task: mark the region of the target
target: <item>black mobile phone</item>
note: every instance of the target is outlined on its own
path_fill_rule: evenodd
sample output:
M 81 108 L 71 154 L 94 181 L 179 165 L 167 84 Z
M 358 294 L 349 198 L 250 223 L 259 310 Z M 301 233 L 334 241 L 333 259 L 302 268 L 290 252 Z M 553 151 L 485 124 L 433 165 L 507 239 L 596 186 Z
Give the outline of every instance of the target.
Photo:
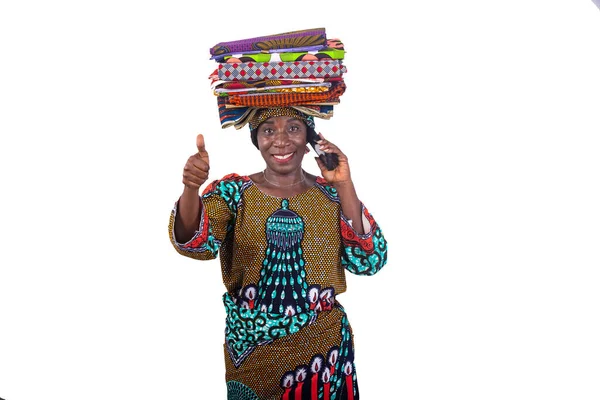
M 320 138 L 315 132 L 309 140 L 309 142 L 321 160 L 325 165 L 328 170 L 334 170 L 338 166 L 339 162 L 338 155 L 334 153 L 326 153 L 320 149 L 318 143 L 316 143 L 316 140 L 320 140 Z

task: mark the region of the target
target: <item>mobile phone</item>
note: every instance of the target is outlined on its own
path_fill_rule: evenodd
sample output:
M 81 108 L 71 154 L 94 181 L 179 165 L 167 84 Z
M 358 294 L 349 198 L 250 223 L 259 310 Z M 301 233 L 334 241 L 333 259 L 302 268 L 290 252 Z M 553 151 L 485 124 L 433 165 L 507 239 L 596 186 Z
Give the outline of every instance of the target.
M 320 140 L 320 138 L 316 133 L 311 136 L 309 142 L 319 157 L 321 161 L 326 165 L 327 170 L 334 170 L 338 166 L 339 162 L 338 155 L 334 153 L 326 153 L 320 149 L 318 143 L 316 143 L 316 140 Z

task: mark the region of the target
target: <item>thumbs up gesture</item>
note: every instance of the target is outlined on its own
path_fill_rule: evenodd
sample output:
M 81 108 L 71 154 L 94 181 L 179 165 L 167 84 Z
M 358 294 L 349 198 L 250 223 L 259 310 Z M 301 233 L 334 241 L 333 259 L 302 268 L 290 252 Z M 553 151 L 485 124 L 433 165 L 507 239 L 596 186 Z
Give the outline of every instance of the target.
M 206 150 L 203 135 L 199 134 L 196 139 L 197 153 L 189 157 L 185 165 L 183 173 L 183 182 L 186 188 L 197 190 L 207 181 L 210 167 L 209 164 L 209 156 Z

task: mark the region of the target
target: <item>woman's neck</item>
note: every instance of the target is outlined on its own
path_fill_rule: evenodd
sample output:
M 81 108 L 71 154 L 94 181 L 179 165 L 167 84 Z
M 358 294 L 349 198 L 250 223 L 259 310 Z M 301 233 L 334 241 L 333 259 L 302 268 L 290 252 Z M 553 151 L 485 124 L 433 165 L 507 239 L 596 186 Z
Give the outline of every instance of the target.
M 285 198 L 297 195 L 306 191 L 315 184 L 316 177 L 303 171 L 300 169 L 297 174 L 288 176 L 290 177 L 286 180 L 277 180 L 277 176 L 275 174 L 271 175 L 272 171 L 268 169 L 250 175 L 250 178 L 256 187 L 262 192 L 267 195 L 281 198 Z
M 282 188 L 291 187 L 303 184 L 306 180 L 306 176 L 303 170 L 300 168 L 297 170 L 285 175 L 279 174 L 271 170 L 268 167 L 262 172 L 265 182 L 274 187 Z

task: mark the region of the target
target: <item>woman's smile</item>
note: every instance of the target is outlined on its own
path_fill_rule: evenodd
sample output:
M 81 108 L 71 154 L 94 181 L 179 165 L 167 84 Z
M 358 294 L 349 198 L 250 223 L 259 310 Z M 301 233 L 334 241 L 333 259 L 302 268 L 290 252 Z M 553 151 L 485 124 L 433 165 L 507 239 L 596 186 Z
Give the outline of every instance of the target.
M 292 153 L 278 154 L 274 154 L 273 156 L 276 162 L 281 163 L 285 163 L 291 160 L 295 152 L 290 152 Z

